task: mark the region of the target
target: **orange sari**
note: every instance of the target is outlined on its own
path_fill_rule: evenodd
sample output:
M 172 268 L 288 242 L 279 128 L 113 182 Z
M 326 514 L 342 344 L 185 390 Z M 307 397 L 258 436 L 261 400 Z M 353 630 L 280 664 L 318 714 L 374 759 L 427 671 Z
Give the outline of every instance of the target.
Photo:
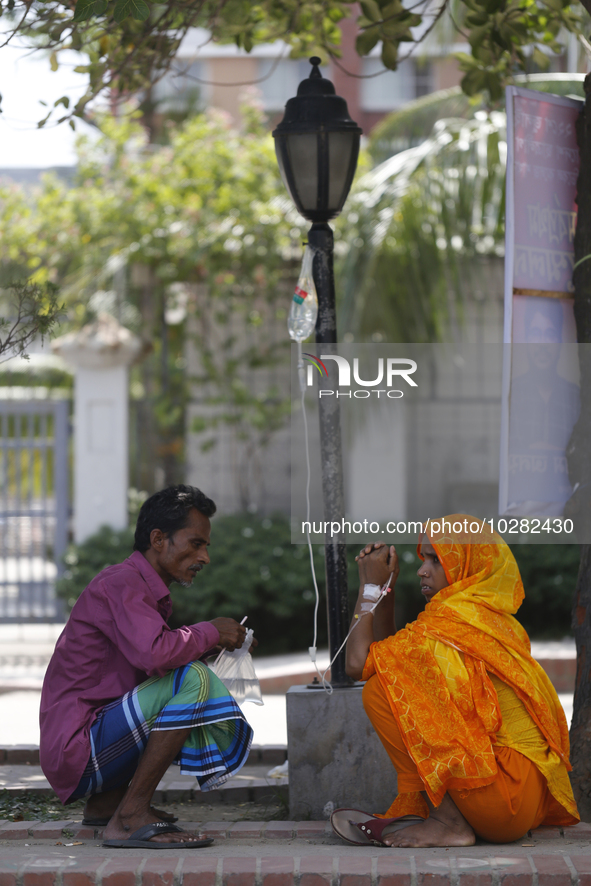
M 467 544 L 436 529 L 443 521 L 429 521 L 424 531 L 442 563 L 449 584 L 431 600 L 416 621 L 394 635 L 371 646 L 362 679 L 377 675 L 384 689 L 404 743 L 431 801 L 438 806 L 447 790 L 469 791 L 494 783 L 498 769 L 493 746 L 503 723 L 497 695 L 490 673 L 512 689 L 547 742 L 540 753 L 519 749 L 518 735 L 511 746 L 530 758 L 544 777 L 552 797 L 547 820 L 555 824 L 574 824 L 579 818 L 567 773 L 570 769 L 568 726 L 557 695 L 543 668 L 531 657 L 529 636 L 513 616 L 525 596 L 516 561 L 506 543 L 484 523 L 478 544 Z M 397 797 L 396 809 L 423 813 L 425 807 L 420 794 Z M 467 519 L 462 514 L 443 518 L 451 524 Z

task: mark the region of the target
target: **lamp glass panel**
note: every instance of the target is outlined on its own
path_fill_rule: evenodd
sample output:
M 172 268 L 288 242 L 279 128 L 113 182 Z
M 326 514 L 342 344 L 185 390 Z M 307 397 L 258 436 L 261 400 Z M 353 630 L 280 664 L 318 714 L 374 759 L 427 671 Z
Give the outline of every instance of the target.
M 311 133 L 299 134 L 290 133 L 286 138 L 287 150 L 290 159 L 291 171 L 301 205 L 308 210 L 313 210 L 317 208 L 318 190 L 318 140 L 316 134 Z
M 328 209 L 340 209 L 346 198 L 344 191 L 347 183 L 351 160 L 351 156 L 355 146 L 358 135 L 352 132 L 329 132 L 329 180 Z
M 282 140 L 276 138 L 275 142 L 275 146 L 276 156 L 278 164 L 281 177 L 284 184 L 288 192 L 293 197 L 285 171 L 284 162 L 284 158 L 282 148 Z

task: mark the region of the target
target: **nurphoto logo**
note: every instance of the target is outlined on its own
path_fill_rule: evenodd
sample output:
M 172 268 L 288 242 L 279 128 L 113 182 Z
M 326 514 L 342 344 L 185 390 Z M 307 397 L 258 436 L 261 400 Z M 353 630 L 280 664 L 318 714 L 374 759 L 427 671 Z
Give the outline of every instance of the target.
M 417 371 L 417 363 L 412 359 L 391 357 L 378 359 L 377 374 L 373 379 L 361 379 L 358 358 L 353 358 L 353 382 L 360 387 L 352 390 L 341 390 L 341 388 L 351 388 L 351 366 L 349 360 L 342 356 L 330 354 L 321 354 L 319 358 L 309 354 L 305 354 L 308 363 L 307 372 L 307 387 L 313 386 L 314 368 L 318 371 L 323 380 L 329 376 L 325 361 L 334 361 L 338 368 L 338 389 L 319 389 L 318 393 L 319 399 L 330 396 L 366 399 L 374 395 L 380 398 L 382 393 L 391 399 L 401 399 L 405 391 L 394 388 L 394 384 L 400 384 L 401 380 L 411 387 L 418 387 L 417 383 L 411 376 Z

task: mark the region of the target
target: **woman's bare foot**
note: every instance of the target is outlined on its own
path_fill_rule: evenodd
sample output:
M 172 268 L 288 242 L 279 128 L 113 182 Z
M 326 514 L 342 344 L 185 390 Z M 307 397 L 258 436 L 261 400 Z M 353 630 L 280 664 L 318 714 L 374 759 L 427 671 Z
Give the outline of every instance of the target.
M 382 838 L 385 845 L 403 848 L 417 848 L 459 846 L 470 846 L 475 844 L 475 833 L 471 827 L 447 793 L 440 805 L 435 808 L 423 792 L 430 809 L 430 816 L 423 822 L 395 832 L 390 835 L 384 834 Z
M 143 813 L 139 811 L 134 814 L 124 814 L 118 811 L 111 819 L 103 834 L 103 839 L 107 840 L 114 839 L 127 839 L 142 826 L 154 823 L 161 823 L 161 819 L 153 815 L 151 810 Z M 161 842 L 174 844 L 192 842 L 202 839 L 202 835 L 183 831 L 176 831 L 157 835 L 149 839 L 153 842 Z
M 475 835 L 469 824 L 466 831 L 458 832 L 431 816 L 422 823 L 405 828 L 390 835 L 385 834 L 382 841 L 387 845 L 402 848 L 422 848 L 431 847 L 470 846 L 475 844 Z

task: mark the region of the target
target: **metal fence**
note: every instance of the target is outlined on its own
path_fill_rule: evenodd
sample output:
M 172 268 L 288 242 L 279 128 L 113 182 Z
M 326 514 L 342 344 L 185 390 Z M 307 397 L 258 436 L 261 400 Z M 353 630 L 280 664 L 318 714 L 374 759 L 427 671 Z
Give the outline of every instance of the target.
M 54 595 L 55 578 L 62 572 L 61 558 L 68 541 L 68 443 L 69 431 L 68 402 L 64 400 L 11 401 L 0 401 L 0 623 L 12 622 L 59 621 L 63 619 L 63 605 Z

